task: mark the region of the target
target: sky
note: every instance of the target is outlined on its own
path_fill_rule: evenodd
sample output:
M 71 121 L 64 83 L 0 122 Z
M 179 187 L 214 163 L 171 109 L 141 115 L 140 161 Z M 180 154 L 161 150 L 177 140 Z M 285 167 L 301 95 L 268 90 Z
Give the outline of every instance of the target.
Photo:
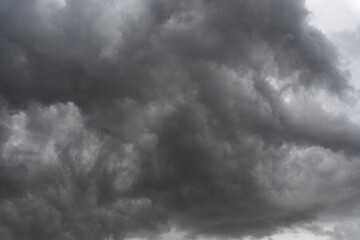
M 0 239 L 13 240 L 276 240 L 294 239 L 315 240 L 357 240 L 360 233 L 360 84 L 360 0 L 202 0 L 186 1 L 164 0 L 0 0 Z

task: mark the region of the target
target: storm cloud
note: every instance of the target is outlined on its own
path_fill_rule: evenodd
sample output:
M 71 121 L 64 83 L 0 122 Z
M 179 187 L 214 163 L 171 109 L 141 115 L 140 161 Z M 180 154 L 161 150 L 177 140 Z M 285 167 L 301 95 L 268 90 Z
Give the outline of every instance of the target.
M 331 110 L 331 104 L 335 102 L 346 107 L 357 102 L 356 92 L 348 81 L 349 75 L 341 66 L 341 60 L 336 49 L 324 35 L 308 23 L 309 12 L 303 0 L 230 0 L 226 1 L 100 0 L 0 0 L 0 141 L 1 147 L 0 170 L 0 238 L 12 240 L 72 239 L 123 239 L 133 236 L 156 236 L 174 227 L 188 233 L 190 237 L 204 236 L 221 237 L 263 236 L 294 224 L 310 222 L 325 213 L 336 216 L 349 213 L 356 209 L 359 198 L 360 162 L 360 124 L 345 112 Z

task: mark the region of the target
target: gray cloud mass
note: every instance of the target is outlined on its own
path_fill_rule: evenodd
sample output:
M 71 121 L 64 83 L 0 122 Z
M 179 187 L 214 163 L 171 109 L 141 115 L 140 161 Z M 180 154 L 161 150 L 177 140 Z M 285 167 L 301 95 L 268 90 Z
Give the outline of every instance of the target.
M 348 105 L 354 92 L 348 81 L 348 74 L 339 67 L 340 59 L 335 48 L 322 33 L 308 24 L 308 13 L 303 0 L 233 0 L 224 1 L 206 0 L 185 1 L 145 0 L 102 1 L 93 0 L 0 0 L 0 238 L 11 240 L 73 240 L 77 239 L 97 240 L 124 239 L 130 236 L 156 236 L 174 227 L 188 232 L 189 236 L 230 237 L 252 236 L 260 237 L 297 223 L 310 222 L 330 209 L 336 214 L 355 211 L 359 197 L 359 183 L 360 126 L 347 115 L 329 111 L 319 97 L 323 93 Z

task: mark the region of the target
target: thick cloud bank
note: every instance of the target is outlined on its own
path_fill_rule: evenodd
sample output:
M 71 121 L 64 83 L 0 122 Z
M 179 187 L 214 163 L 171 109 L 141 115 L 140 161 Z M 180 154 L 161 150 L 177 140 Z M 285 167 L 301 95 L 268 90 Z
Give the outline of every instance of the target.
M 155 236 L 175 226 L 194 237 L 204 235 L 212 237 L 262 236 L 295 223 L 311 221 L 324 212 L 341 215 L 355 210 L 359 199 L 360 145 L 360 125 L 343 112 L 332 111 L 328 101 L 337 101 L 345 106 L 354 101 L 354 91 L 347 82 L 347 72 L 342 71 L 336 50 L 319 31 L 309 26 L 304 1 L 298 0 L 230 0 L 226 1 L 112 0 L 0 0 L 0 94 L 1 98 L 0 127 L 1 138 L 0 181 L 0 238 L 12 240 L 86 240 L 124 239 L 129 236 Z

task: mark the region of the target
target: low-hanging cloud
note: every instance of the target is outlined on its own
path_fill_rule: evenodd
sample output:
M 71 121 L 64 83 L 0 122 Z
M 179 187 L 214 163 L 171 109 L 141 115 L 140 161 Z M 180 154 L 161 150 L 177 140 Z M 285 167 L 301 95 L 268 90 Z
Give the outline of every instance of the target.
M 167 1 L 163 0 L 131 1 L 66 0 L 48 1 L 1 0 L 0 5 L 0 73 L 1 116 L 0 207 L 0 238 L 13 240 L 24 239 L 123 239 L 130 235 L 156 235 L 174 226 L 187 232 L 192 236 L 263 236 L 282 227 L 314 219 L 325 209 L 340 207 L 345 202 L 354 208 L 359 195 L 358 183 L 360 128 L 349 116 L 328 111 L 318 93 L 338 99 L 345 104 L 353 92 L 345 72 L 340 69 L 340 60 L 335 49 L 325 36 L 308 24 L 304 1 L 292 0 Z

